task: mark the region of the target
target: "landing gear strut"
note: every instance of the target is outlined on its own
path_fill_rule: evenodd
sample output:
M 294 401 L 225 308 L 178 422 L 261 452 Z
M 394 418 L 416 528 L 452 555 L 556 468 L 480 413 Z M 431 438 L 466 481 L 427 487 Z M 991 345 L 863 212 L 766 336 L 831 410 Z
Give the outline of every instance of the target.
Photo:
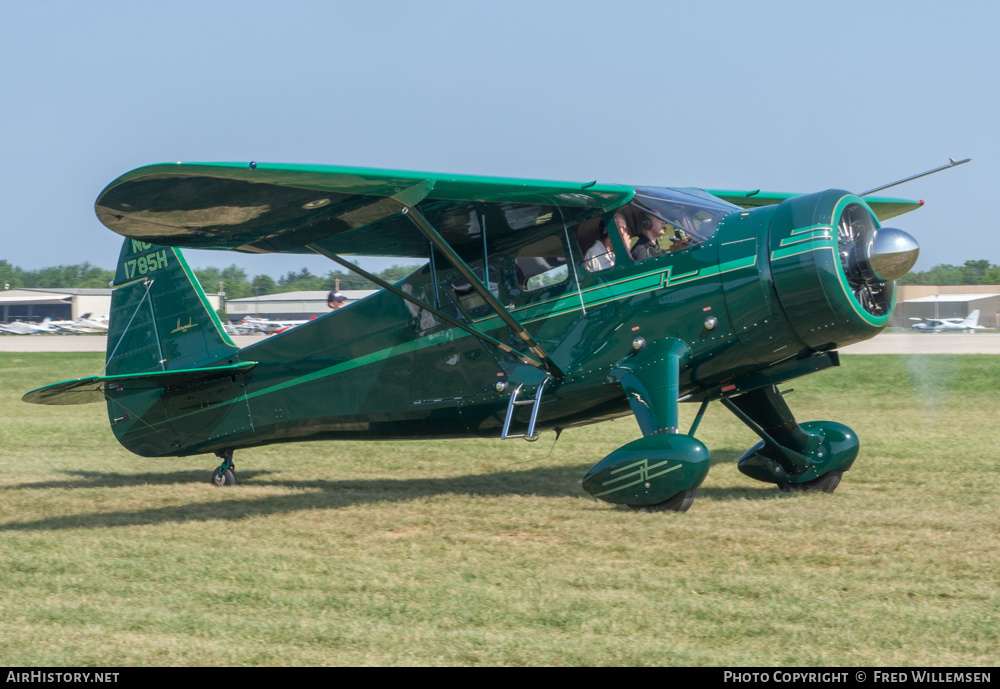
M 697 426 L 697 420 L 689 434 L 679 433 L 679 374 L 681 361 L 689 352 L 686 344 L 671 337 L 647 344 L 638 339 L 633 343 L 634 353 L 616 364 L 611 375 L 619 380 L 644 436 L 617 449 L 592 468 L 583 479 L 583 489 L 594 497 L 616 504 L 622 504 L 634 510 L 649 512 L 684 512 L 692 506 L 696 490 L 708 473 L 710 456 L 706 447 L 692 435 Z M 703 404 L 698 417 L 699 422 L 707 404 Z
M 236 485 L 235 465 L 233 461 L 233 449 L 226 449 L 224 450 L 216 451 L 215 455 L 223 460 L 222 464 L 214 471 L 211 478 L 213 485 L 218 487 Z
M 798 424 L 775 386 L 768 386 L 730 399 L 725 398 L 720 401 L 762 439 L 738 461 L 738 469 L 746 475 L 757 480 L 776 484 L 780 490 L 788 492 L 833 492 L 839 484 L 844 471 L 849 470 L 859 451 L 859 442 L 853 431 L 842 424 L 830 421 L 812 421 Z

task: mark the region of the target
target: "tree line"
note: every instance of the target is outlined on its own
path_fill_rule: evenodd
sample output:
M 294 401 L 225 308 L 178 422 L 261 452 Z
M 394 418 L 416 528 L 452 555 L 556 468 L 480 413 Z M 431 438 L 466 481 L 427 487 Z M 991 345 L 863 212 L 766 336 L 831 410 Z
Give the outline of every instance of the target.
M 221 287 L 227 299 L 231 299 L 297 291 L 325 291 L 333 289 L 339 284 L 340 290 L 359 290 L 378 289 L 377 285 L 353 273 L 337 271 L 328 272 L 325 276 L 314 275 L 306 267 L 299 271 L 291 271 L 275 280 L 270 275 L 256 275 L 250 278 L 244 270 L 234 264 L 226 268 L 198 268 L 194 271 L 204 290 L 210 293 L 219 292 Z M 28 270 L 12 265 L 9 261 L 0 259 L 0 281 L 5 289 L 26 288 L 56 289 L 63 288 L 106 288 L 114 278 L 114 272 L 87 263 Z M 374 275 L 393 284 L 415 270 L 413 266 L 395 265 Z
M 912 271 L 899 280 L 899 284 L 926 285 L 947 285 L 1000 284 L 1000 265 L 993 265 L 987 260 L 968 260 L 961 267 L 947 264 L 940 264 L 926 271 Z
M 219 292 L 221 286 L 227 299 L 237 299 L 247 297 L 299 291 L 328 291 L 339 287 L 340 290 L 366 290 L 379 289 L 376 284 L 354 273 L 335 271 L 331 271 L 324 276 L 314 275 L 306 267 L 299 271 L 291 271 L 275 280 L 270 275 L 257 275 L 250 279 L 244 270 L 235 265 L 222 269 L 214 267 L 195 269 L 196 276 L 206 292 Z M 373 274 L 388 282 L 394 283 L 404 278 L 416 269 L 416 267 L 395 265 L 387 269 Z

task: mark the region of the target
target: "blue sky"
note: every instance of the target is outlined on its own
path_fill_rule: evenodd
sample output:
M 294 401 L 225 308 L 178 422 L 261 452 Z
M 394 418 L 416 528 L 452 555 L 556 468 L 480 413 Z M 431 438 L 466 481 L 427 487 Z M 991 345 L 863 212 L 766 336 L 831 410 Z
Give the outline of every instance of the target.
M 0 94 L 0 192 L 6 209 L 0 231 L 0 257 L 26 268 L 87 261 L 111 268 L 121 240 L 96 220 L 92 204 L 104 185 L 134 167 L 165 161 L 258 161 L 346 165 L 550 179 L 806 192 L 834 187 L 862 191 L 945 163 L 950 156 L 974 162 L 885 192 L 926 201 L 926 207 L 890 222 L 912 233 L 923 247 L 917 269 L 980 258 L 1000 264 L 1000 235 L 992 206 L 1000 164 L 998 88 L 1000 81 L 1000 2 L 558 2 L 550 0 L 487 2 L 210 2 L 95 2 L 0 3 Z M 304 266 L 323 274 L 334 266 L 321 258 L 188 252 L 193 266 L 241 264 L 249 273 L 279 275 Z

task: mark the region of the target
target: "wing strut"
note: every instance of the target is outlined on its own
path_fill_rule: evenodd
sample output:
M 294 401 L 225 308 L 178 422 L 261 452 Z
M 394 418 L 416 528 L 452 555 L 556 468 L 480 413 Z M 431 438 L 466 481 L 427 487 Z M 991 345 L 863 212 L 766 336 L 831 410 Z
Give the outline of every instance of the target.
M 505 352 L 515 355 L 524 363 L 546 371 L 546 367 L 534 359 L 518 351 L 490 336 L 461 322 L 437 309 L 430 306 L 414 296 L 403 291 L 395 286 L 315 244 L 308 244 L 308 248 L 317 253 L 326 257 L 353 272 L 371 281 L 381 287 L 427 311 L 435 316 L 496 347 Z
M 482 282 L 447 242 L 414 206 L 405 206 L 402 212 L 431 242 L 449 261 L 469 283 L 472 287 L 504 322 L 528 347 L 542 363 L 546 371 L 557 377 L 564 377 L 565 373 L 538 344 L 531 335 Z

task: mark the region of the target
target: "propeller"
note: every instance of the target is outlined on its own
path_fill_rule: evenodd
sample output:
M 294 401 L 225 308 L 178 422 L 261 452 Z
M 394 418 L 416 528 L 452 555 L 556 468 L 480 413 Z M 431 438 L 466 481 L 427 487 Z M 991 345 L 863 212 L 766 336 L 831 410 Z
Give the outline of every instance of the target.
M 883 316 L 891 307 L 888 283 L 905 275 L 916 262 L 919 252 L 919 245 L 908 233 L 895 228 L 879 228 L 869 212 L 859 204 L 850 204 L 843 211 L 838 222 L 838 237 L 839 255 L 848 284 L 857 302 L 869 313 L 875 316 Z
M 878 228 L 870 215 L 856 203 L 846 207 L 839 220 L 838 233 L 840 259 L 850 287 L 859 304 L 872 315 L 883 316 L 891 305 L 888 301 L 887 283 L 905 275 L 916 262 L 919 252 L 919 246 L 914 238 L 904 231 L 894 228 Z M 950 157 L 948 164 L 860 193 L 861 197 L 916 179 L 969 162 L 970 158 L 959 160 Z

